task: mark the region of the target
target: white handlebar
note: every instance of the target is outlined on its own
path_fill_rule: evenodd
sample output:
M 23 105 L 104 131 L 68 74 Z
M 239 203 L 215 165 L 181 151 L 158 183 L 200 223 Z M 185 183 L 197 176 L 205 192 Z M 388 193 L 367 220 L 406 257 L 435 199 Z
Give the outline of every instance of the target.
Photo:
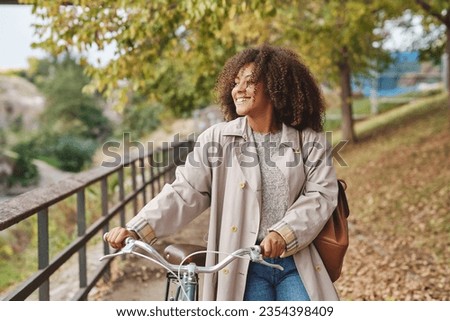
M 168 263 L 151 245 L 136 239 L 129 237 L 125 240 L 125 246 L 119 251 L 113 254 L 105 255 L 99 259 L 102 260 L 120 255 L 131 253 L 146 258 L 155 260 L 171 271 L 187 271 L 193 268 L 186 265 L 181 266 Z M 195 273 L 213 273 L 217 272 L 233 261 L 238 258 L 243 258 L 243 256 L 248 256 L 252 262 L 254 262 L 278 269 L 282 271 L 283 267 L 277 264 L 272 264 L 263 260 L 261 253 L 261 247 L 258 245 L 257 245 L 246 248 L 239 249 L 229 255 L 220 262 L 215 265 L 209 267 L 195 266 Z M 149 256 L 144 255 L 134 251 L 135 246 L 147 252 Z M 103 235 L 103 239 L 106 243 L 107 232 Z

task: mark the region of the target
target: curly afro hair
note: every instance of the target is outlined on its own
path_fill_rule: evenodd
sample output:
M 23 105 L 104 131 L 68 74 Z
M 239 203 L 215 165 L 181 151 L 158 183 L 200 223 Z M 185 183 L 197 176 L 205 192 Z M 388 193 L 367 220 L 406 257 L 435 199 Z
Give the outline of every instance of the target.
M 242 67 L 253 62 L 255 66 L 251 81 L 255 83 L 263 82 L 265 93 L 272 103 L 274 107 L 276 120 L 299 130 L 310 128 L 318 132 L 323 131 L 323 123 L 325 112 L 325 103 L 319 86 L 309 69 L 301 60 L 297 54 L 290 49 L 271 46 L 266 44 L 259 47 L 246 49 L 232 57 L 227 61 L 217 80 L 216 87 L 217 98 L 226 122 L 239 117 L 231 94 L 235 81 L 236 76 Z

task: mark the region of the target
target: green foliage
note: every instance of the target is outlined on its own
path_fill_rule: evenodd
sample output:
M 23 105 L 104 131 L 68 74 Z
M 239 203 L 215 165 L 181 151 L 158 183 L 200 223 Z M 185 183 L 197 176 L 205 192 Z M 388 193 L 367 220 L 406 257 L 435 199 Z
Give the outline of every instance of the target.
M 118 106 L 124 108 L 127 104 L 130 92 L 142 94 L 150 105 L 155 102 L 162 103 L 166 109 L 172 110 L 176 115 L 187 115 L 193 109 L 211 104 L 212 94 L 215 78 L 224 61 L 224 53 L 234 52 L 238 41 L 242 40 L 239 35 L 251 33 L 261 36 L 257 31 L 251 28 L 229 28 L 229 24 L 235 24 L 241 14 L 246 14 L 249 19 L 248 25 L 276 12 L 274 2 L 269 0 L 261 1 L 253 0 L 239 1 L 235 0 L 215 1 L 203 0 L 174 2 L 167 0 L 158 1 L 132 0 L 119 1 L 111 0 L 93 0 L 86 7 L 84 1 L 73 1 L 74 6 L 60 6 L 60 2 L 40 1 L 22 1 L 33 5 L 35 14 L 43 20 L 36 25 L 36 31 L 42 37 L 38 45 L 57 56 L 64 52 L 71 51 L 85 52 L 88 48 L 97 47 L 101 51 L 110 46 L 114 48 L 116 55 L 113 59 L 95 66 L 87 66 L 87 72 L 92 78 L 92 82 L 86 89 L 96 90 L 108 97 L 114 97 L 119 90 Z M 206 43 L 208 50 L 203 51 Z
M 426 32 L 429 33 L 437 32 L 438 34 L 437 38 L 445 37 L 445 28 L 439 28 L 439 26 L 445 26 L 448 28 L 450 25 L 450 3 L 446 0 L 408 0 L 402 4 L 415 12 L 423 16 L 422 24 Z M 428 43 L 432 49 L 434 40 L 433 38 L 428 38 L 429 42 Z
M 28 186 L 37 183 L 39 178 L 39 174 L 37 168 L 33 163 L 33 158 L 34 156 L 32 152 L 29 148 L 29 144 L 25 143 L 20 143 L 13 147 L 13 151 L 17 153 L 17 157 L 13 166 L 13 171 L 12 175 L 8 179 L 8 185 L 11 186 L 16 184 L 20 184 L 22 186 Z
M 82 92 L 84 87 L 91 80 L 84 72 L 84 68 L 73 58 L 69 55 L 62 55 L 58 58 L 30 59 L 30 67 L 25 76 L 35 83 L 45 94 L 47 103 L 45 111 L 41 115 L 39 130 L 31 136 L 29 134 L 19 146 L 27 146 L 21 152 L 27 152 L 27 158 L 22 157 L 18 161 L 21 180 L 30 180 L 26 173 L 32 173 L 33 167 L 25 162 L 31 162 L 32 157 L 42 159 L 64 170 L 76 172 L 81 170 L 89 164 L 97 146 L 112 134 L 112 127 L 108 119 L 103 115 L 103 111 L 100 105 L 101 99 L 95 95 Z M 20 132 L 20 118 L 15 126 Z
M 4 128 L 0 128 L 0 152 L 2 152 L 5 145 L 6 147 L 7 141 L 7 137 L 6 132 Z
M 34 151 L 36 157 L 44 160 L 63 170 L 74 172 L 80 171 L 88 166 L 95 151 L 99 143 L 91 139 L 69 134 L 56 134 L 46 132 L 34 137 L 29 141 L 30 149 Z
M 109 61 L 102 61 L 96 66 L 86 65 L 86 71 L 92 80 L 84 89 L 100 92 L 107 97 L 118 97 L 117 106 L 124 110 L 135 93 L 144 98 L 148 106 L 159 104 L 177 116 L 189 115 L 192 110 L 210 104 L 214 99 L 212 91 L 216 77 L 228 57 L 245 47 L 266 42 L 289 46 L 298 51 L 320 81 L 335 85 L 349 73 L 366 75 L 385 66 L 391 57 L 381 48 L 386 34 L 380 32 L 385 21 L 402 14 L 406 7 L 414 5 L 411 0 L 405 5 L 395 1 L 385 0 L 336 0 L 300 1 L 248 0 L 244 1 L 230 0 L 219 1 L 193 0 L 175 2 L 167 0 L 156 1 L 134 0 L 115 1 L 111 0 L 92 0 L 88 7 L 84 1 L 73 1 L 74 6 L 61 6 L 59 2 L 27 0 L 23 2 L 33 4 L 35 14 L 43 20 L 36 25 L 36 32 L 42 37 L 37 45 L 56 55 L 75 50 L 82 52 L 94 47 L 104 50 L 109 46 L 115 50 L 115 57 Z M 343 105 L 351 102 L 351 97 L 344 97 Z M 432 4 L 445 2 L 437 0 Z
M 16 133 L 20 132 L 23 128 L 23 117 L 24 116 L 20 115 L 11 121 L 10 125 L 9 125 L 11 130 Z
M 352 74 L 356 75 L 361 74 L 367 75 L 372 70 L 382 69 L 389 60 L 389 54 L 383 50 L 381 45 L 385 39 L 383 35 L 374 31 L 382 26 L 384 21 L 397 13 L 388 2 L 383 0 L 373 1 L 356 0 L 342 1 L 331 1 L 322 0 L 318 1 L 288 1 L 279 10 L 286 14 L 280 15 L 275 25 L 277 32 L 281 35 L 280 42 L 289 44 L 297 48 L 313 71 L 321 80 L 337 84 L 340 76 L 339 67 L 346 60 L 350 65 Z
M 422 28 L 421 33 L 410 45 L 409 50 L 419 50 L 421 61 L 432 61 L 437 65 L 441 63 L 441 58 L 445 51 L 445 46 L 447 42 L 446 29 L 450 27 L 450 3 L 446 0 L 406 0 L 399 1 L 395 4 L 399 13 L 395 21 L 397 26 L 406 31 L 410 29 L 415 30 L 419 23 Z M 419 17 L 420 22 L 417 21 Z
M 39 59 L 34 57 L 28 59 L 28 68 L 25 73 L 24 77 L 34 84 L 42 91 L 46 81 L 55 65 L 55 60 L 51 58 L 43 58 Z
M 61 165 L 61 169 L 73 172 L 77 172 L 83 169 L 86 164 L 90 163 L 91 158 L 96 149 L 96 145 L 94 141 L 90 140 L 84 139 L 80 137 L 68 135 L 63 136 L 59 137 L 56 144 L 53 148 L 53 153 L 59 161 Z
M 56 61 L 51 65 L 47 65 L 44 59 L 44 66 L 49 68 L 47 77 L 41 81 L 43 90 L 47 98 L 47 108 L 42 116 L 44 124 L 52 124 L 53 131 L 91 139 L 100 139 L 108 136 L 111 132 L 111 126 L 99 106 L 95 96 L 83 93 L 84 86 L 89 83 L 89 78 L 85 75 L 82 67 L 72 58 L 68 55 L 62 57 L 61 61 Z
M 9 286 L 18 282 L 22 281 L 36 271 L 37 267 L 37 242 L 36 238 L 37 226 L 37 215 L 28 218 L 0 233 L 0 292 Z
M 121 135 L 125 132 L 133 133 L 132 134 L 133 137 L 142 137 L 152 131 L 156 129 L 160 124 L 160 114 L 162 113 L 163 109 L 162 105 L 156 104 L 149 106 L 144 102 L 134 104 L 128 108 L 125 108 L 123 112 L 123 120 L 121 125 L 120 134 Z
M 31 262 L 32 256 L 24 257 L 17 259 L 17 255 L 15 255 L 14 260 L 4 261 L 9 262 L 14 261 L 14 264 L 0 264 L 0 291 L 5 289 L 14 284 L 21 281 L 29 275 L 33 271 L 37 268 L 31 264 L 34 264 Z M 2 244 L 2 241 L 0 241 L 0 257 L 3 261 L 3 256 L 7 257 L 10 256 L 12 257 L 11 252 L 11 246 L 8 244 Z M 4 245 L 4 247 L 1 246 Z
M 34 158 L 40 159 L 60 169 L 73 172 L 78 172 L 85 168 L 89 165 L 97 147 L 99 143 L 92 139 L 70 134 L 58 134 L 46 131 L 42 131 L 26 140 L 20 143 L 14 150 L 18 152 L 19 156 L 17 164 L 21 164 L 19 173 L 29 173 L 35 166 L 31 163 Z M 17 174 L 14 174 L 10 179 L 16 181 Z M 25 157 L 20 157 L 20 153 L 24 153 Z M 23 177 L 25 174 L 21 174 L 17 177 Z M 28 176 L 21 178 L 21 181 L 28 177 Z M 35 182 L 33 179 L 29 182 Z

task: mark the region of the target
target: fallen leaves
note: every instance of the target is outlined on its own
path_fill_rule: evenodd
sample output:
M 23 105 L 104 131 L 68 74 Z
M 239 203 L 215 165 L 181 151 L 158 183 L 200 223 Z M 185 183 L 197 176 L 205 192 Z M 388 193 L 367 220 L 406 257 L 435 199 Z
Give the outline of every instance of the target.
M 341 176 L 349 183 L 348 196 L 351 209 L 350 224 L 350 246 L 344 264 L 343 276 L 335 284 L 343 300 L 450 300 L 450 167 L 448 153 L 450 149 L 450 135 L 446 127 L 446 121 L 438 118 L 444 115 L 430 115 L 422 119 L 413 121 L 399 128 L 389 130 L 374 141 L 367 141 L 353 148 L 345 157 L 351 165 L 353 159 L 356 166 L 340 170 L 346 174 Z M 370 161 L 363 162 L 357 157 L 368 157 L 362 151 L 378 150 L 377 154 L 372 154 Z M 394 144 L 393 139 L 403 143 Z

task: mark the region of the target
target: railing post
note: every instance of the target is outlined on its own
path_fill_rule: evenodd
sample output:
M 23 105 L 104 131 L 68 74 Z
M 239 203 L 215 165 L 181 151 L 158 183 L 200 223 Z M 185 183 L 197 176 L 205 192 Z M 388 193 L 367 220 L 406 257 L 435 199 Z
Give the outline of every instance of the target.
M 124 177 L 124 169 L 122 166 L 118 171 L 119 194 L 119 200 L 121 204 L 123 204 L 125 199 Z M 124 221 L 126 220 L 125 215 L 125 206 L 122 206 L 121 210 L 120 211 L 120 222 L 121 226 L 125 226 L 126 222 Z
M 101 181 L 101 200 L 102 212 L 102 216 L 107 216 L 108 214 L 108 196 L 107 181 L 107 177 L 103 177 Z M 109 254 L 109 245 L 105 242 L 103 242 L 104 252 L 105 254 Z M 109 229 L 109 224 L 105 224 L 103 228 L 103 234 L 107 233 Z
M 134 160 L 131 164 L 132 185 L 132 189 L 134 193 L 137 189 L 136 174 L 136 165 Z M 133 208 L 134 212 L 133 215 L 136 215 L 137 213 L 137 198 L 136 196 L 133 200 Z
M 151 195 L 150 199 L 153 199 L 151 198 L 155 197 L 155 185 L 154 176 L 155 178 L 154 172 L 154 168 L 153 153 L 149 156 L 148 161 L 149 159 L 149 169 L 150 177 L 149 179 L 150 183 Z
M 158 193 L 160 192 L 162 188 L 161 187 L 161 168 L 160 164 L 163 162 L 158 162 L 157 166 L 155 167 L 156 173 L 157 182 L 158 188 Z M 162 153 L 161 151 L 159 148 L 158 153 L 161 153 L 160 155 L 162 155 Z
M 85 192 L 84 188 L 77 192 L 77 222 L 78 236 L 81 237 L 85 234 L 86 230 L 86 213 Z M 87 286 L 87 264 L 86 247 L 85 245 L 78 250 L 79 272 L 79 287 L 83 288 Z
M 171 180 L 172 182 L 175 178 L 175 168 L 181 163 L 180 161 L 182 145 L 181 143 L 179 144 L 173 148 L 173 157 L 172 164 L 170 165 L 174 166 L 174 170 L 172 171 L 171 172 Z
M 142 185 L 143 189 L 142 192 L 143 202 L 144 206 L 147 202 L 146 191 L 146 187 L 145 170 L 145 166 L 144 157 L 142 158 L 140 158 L 139 161 L 141 172 Z
M 38 269 L 42 269 L 46 268 L 49 264 L 49 242 L 48 219 L 48 208 L 47 208 L 38 212 Z M 49 279 L 46 279 L 39 288 L 39 301 L 50 301 L 50 288 Z

